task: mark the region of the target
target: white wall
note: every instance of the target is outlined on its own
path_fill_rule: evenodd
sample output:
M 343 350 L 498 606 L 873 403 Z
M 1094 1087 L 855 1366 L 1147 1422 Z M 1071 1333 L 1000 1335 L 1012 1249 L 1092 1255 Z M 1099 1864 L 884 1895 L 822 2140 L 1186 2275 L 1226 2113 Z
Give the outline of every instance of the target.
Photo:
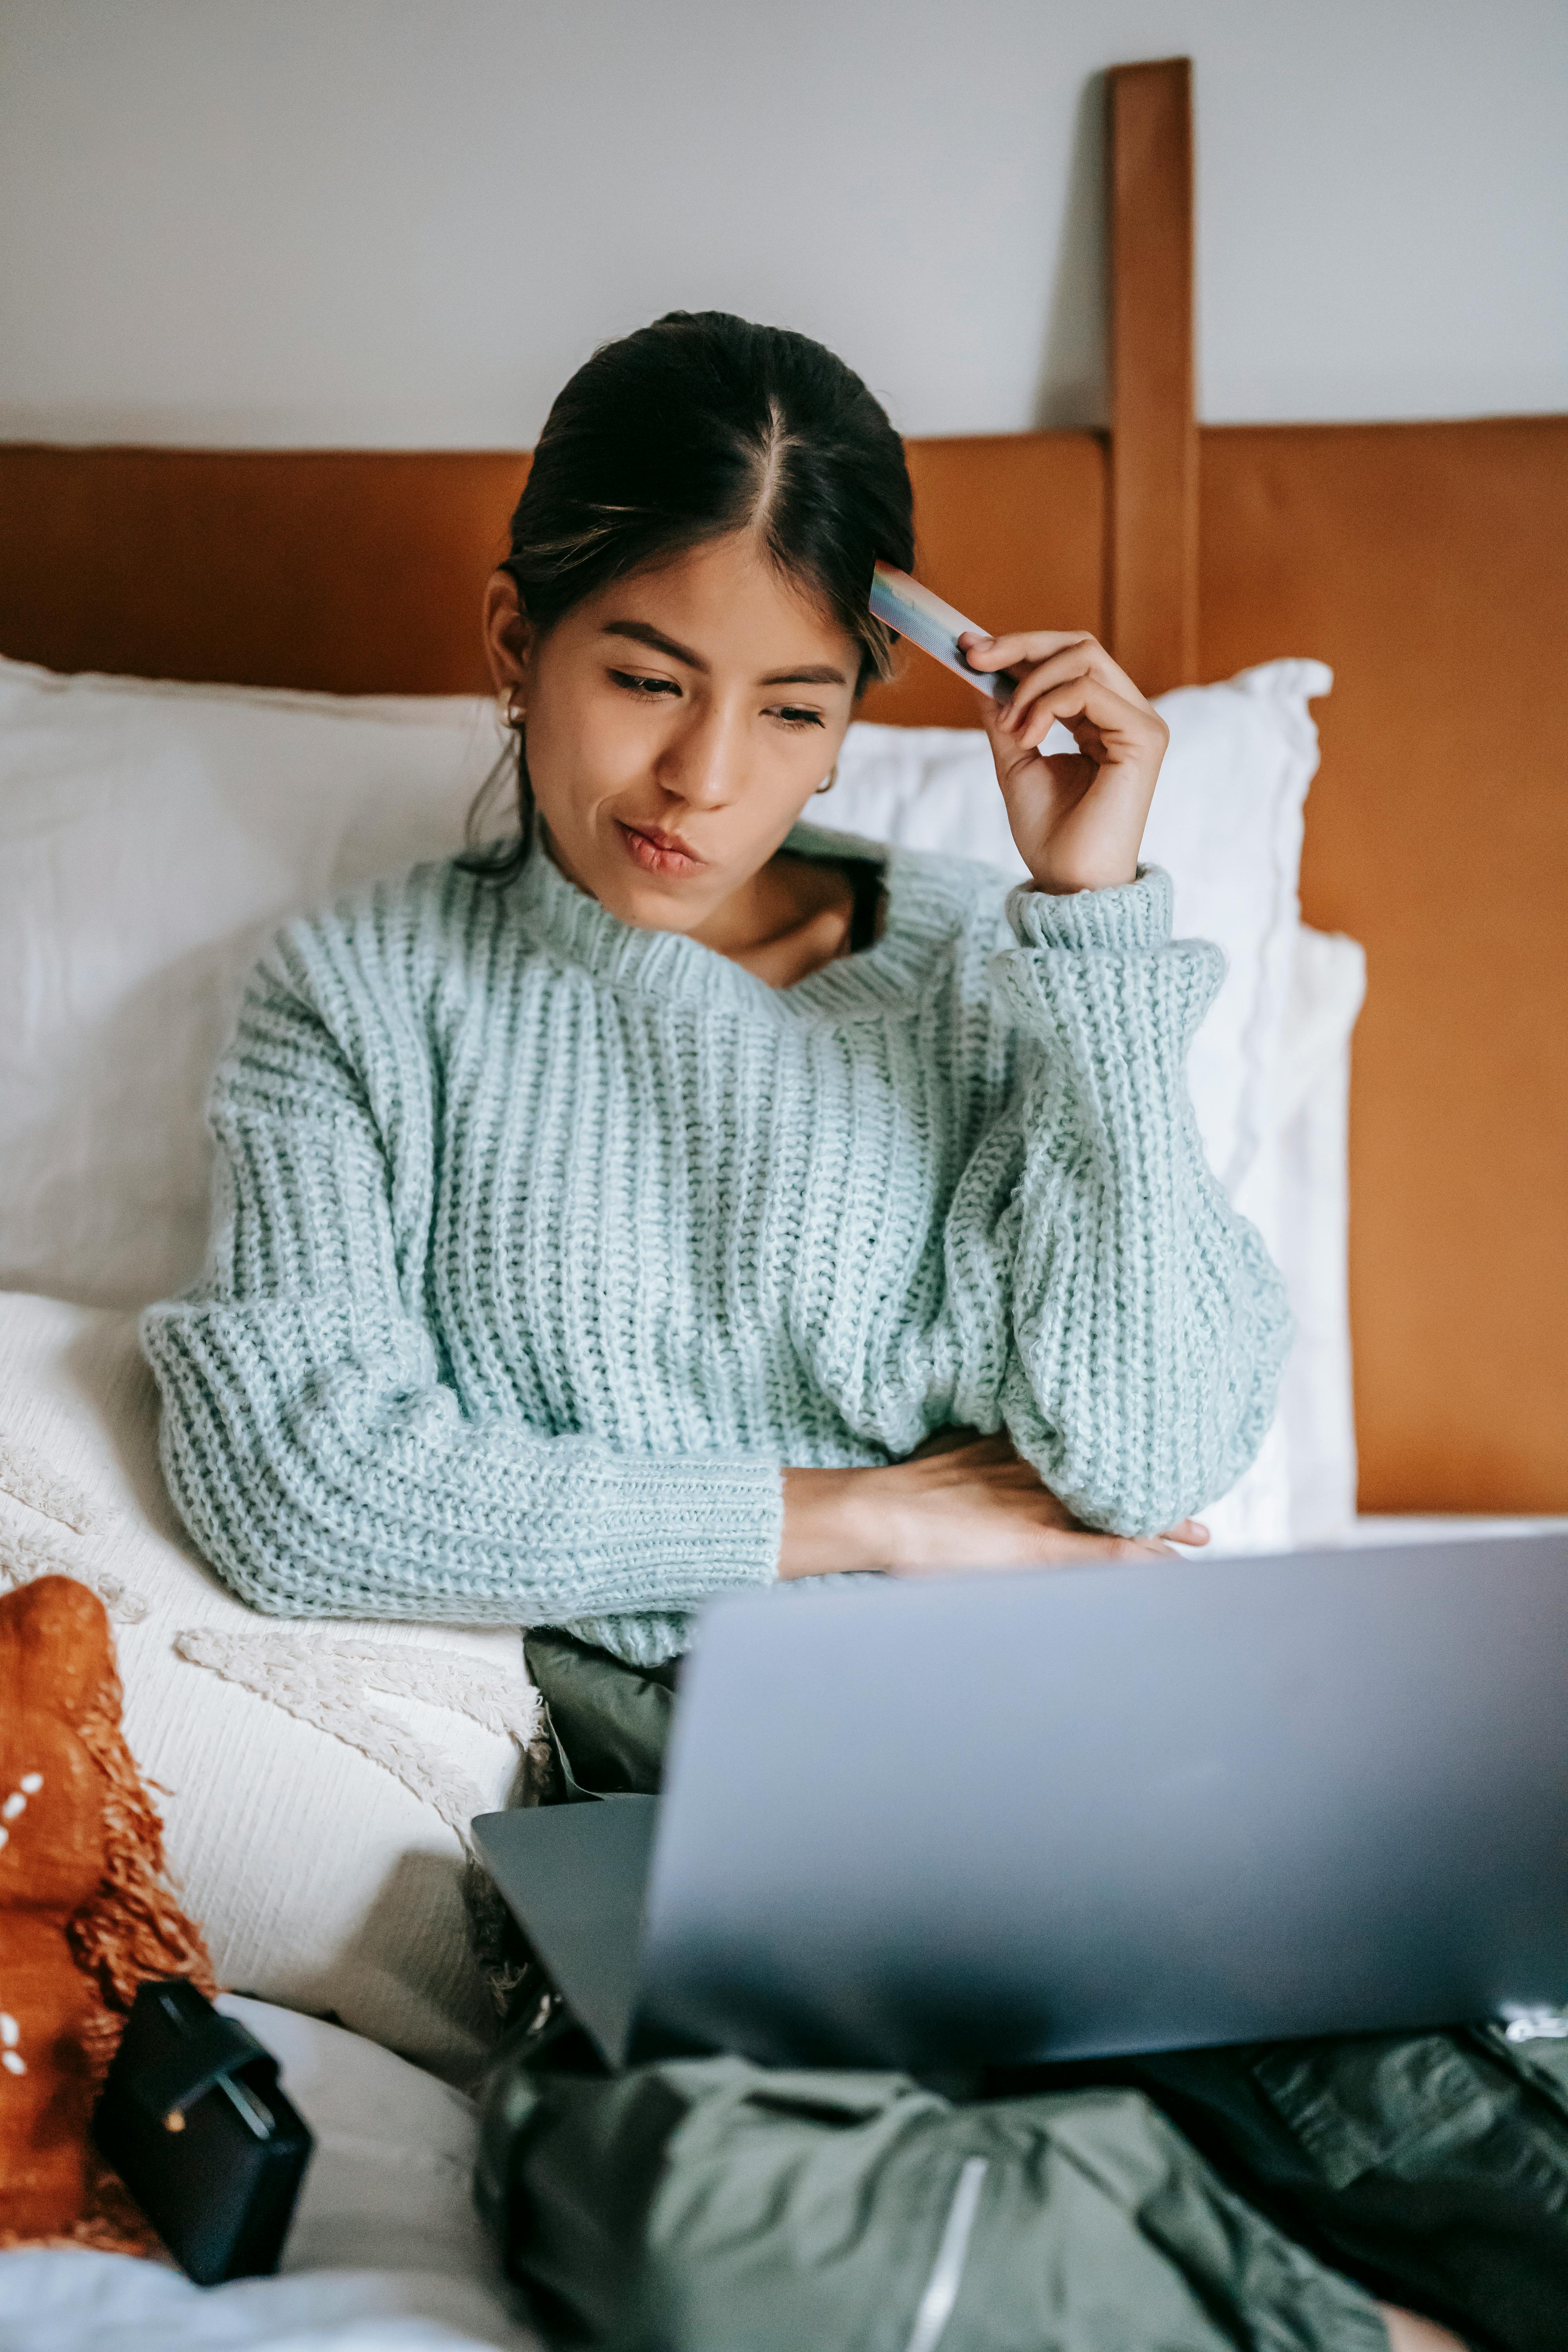
M 1397 416 L 1568 408 L 1568 7 L 1553 0 L 0 0 L 0 436 L 340 445 L 518 446 L 535 435 L 555 386 L 597 341 L 669 307 L 725 306 L 805 329 L 842 351 L 917 435 L 1097 420 L 1101 416 L 1100 68 L 1114 61 L 1188 51 L 1195 58 L 1200 176 L 1201 410 L 1210 420 Z

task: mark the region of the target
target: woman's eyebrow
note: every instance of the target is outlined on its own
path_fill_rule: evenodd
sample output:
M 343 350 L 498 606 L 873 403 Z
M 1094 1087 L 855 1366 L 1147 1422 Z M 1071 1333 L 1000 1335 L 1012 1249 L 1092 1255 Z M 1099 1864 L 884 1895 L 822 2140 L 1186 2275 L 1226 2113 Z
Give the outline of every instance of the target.
M 630 619 L 612 621 L 605 625 L 603 634 L 622 637 L 663 654 L 706 676 L 711 666 L 693 650 L 679 644 L 650 624 Z M 761 686 L 798 685 L 841 686 L 848 683 L 843 672 L 830 665 L 808 665 L 768 674 L 757 681 Z
M 757 682 L 763 686 L 793 684 L 829 686 L 847 684 L 847 680 L 840 670 L 829 665 L 816 665 L 768 674 Z
M 710 665 L 697 653 L 670 638 L 651 625 L 632 620 L 620 620 L 605 624 L 603 634 L 621 636 L 661 653 L 703 674 L 709 673 Z

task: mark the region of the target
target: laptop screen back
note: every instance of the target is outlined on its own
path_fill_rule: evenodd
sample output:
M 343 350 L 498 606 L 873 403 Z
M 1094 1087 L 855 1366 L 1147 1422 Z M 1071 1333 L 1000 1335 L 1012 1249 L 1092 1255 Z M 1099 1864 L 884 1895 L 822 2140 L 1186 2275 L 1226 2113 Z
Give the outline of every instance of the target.
M 641 1969 L 644 2015 L 671 2044 L 727 2046 L 768 2061 L 910 2066 L 1088 2056 L 1256 2039 L 1440 2023 L 1568 1998 L 1568 1538 L 1554 1537 L 904 1583 L 880 1580 L 812 1599 L 784 1591 L 721 1602 L 706 1615 L 684 1681 L 653 1872 Z

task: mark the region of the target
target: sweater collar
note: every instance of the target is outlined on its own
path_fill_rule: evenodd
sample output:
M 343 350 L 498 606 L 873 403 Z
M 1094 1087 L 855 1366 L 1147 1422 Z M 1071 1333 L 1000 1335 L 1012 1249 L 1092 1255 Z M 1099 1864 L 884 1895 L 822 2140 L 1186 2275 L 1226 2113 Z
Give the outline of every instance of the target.
M 801 856 L 815 858 L 868 857 L 882 864 L 888 901 L 882 935 L 871 948 L 826 965 L 785 992 L 775 989 L 735 962 L 684 935 L 628 926 L 564 877 L 542 845 L 536 845 L 516 884 L 519 919 L 543 950 L 623 992 L 784 1010 L 834 1020 L 884 1013 L 911 995 L 954 929 L 954 895 L 927 866 L 881 844 L 803 824 L 793 828 L 784 846 Z

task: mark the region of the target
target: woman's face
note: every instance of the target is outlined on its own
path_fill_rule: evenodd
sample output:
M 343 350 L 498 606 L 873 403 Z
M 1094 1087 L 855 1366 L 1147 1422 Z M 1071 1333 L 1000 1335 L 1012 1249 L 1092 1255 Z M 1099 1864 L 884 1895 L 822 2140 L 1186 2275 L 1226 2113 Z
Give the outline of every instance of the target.
M 527 765 L 552 856 L 566 876 L 624 921 L 643 928 L 696 933 L 765 866 L 835 763 L 851 713 L 861 649 L 839 625 L 773 567 L 747 534 L 714 541 L 665 567 L 616 583 L 577 605 L 542 638 L 532 637 L 506 574 L 491 580 L 486 615 L 489 656 L 499 691 L 512 686 L 526 709 Z

